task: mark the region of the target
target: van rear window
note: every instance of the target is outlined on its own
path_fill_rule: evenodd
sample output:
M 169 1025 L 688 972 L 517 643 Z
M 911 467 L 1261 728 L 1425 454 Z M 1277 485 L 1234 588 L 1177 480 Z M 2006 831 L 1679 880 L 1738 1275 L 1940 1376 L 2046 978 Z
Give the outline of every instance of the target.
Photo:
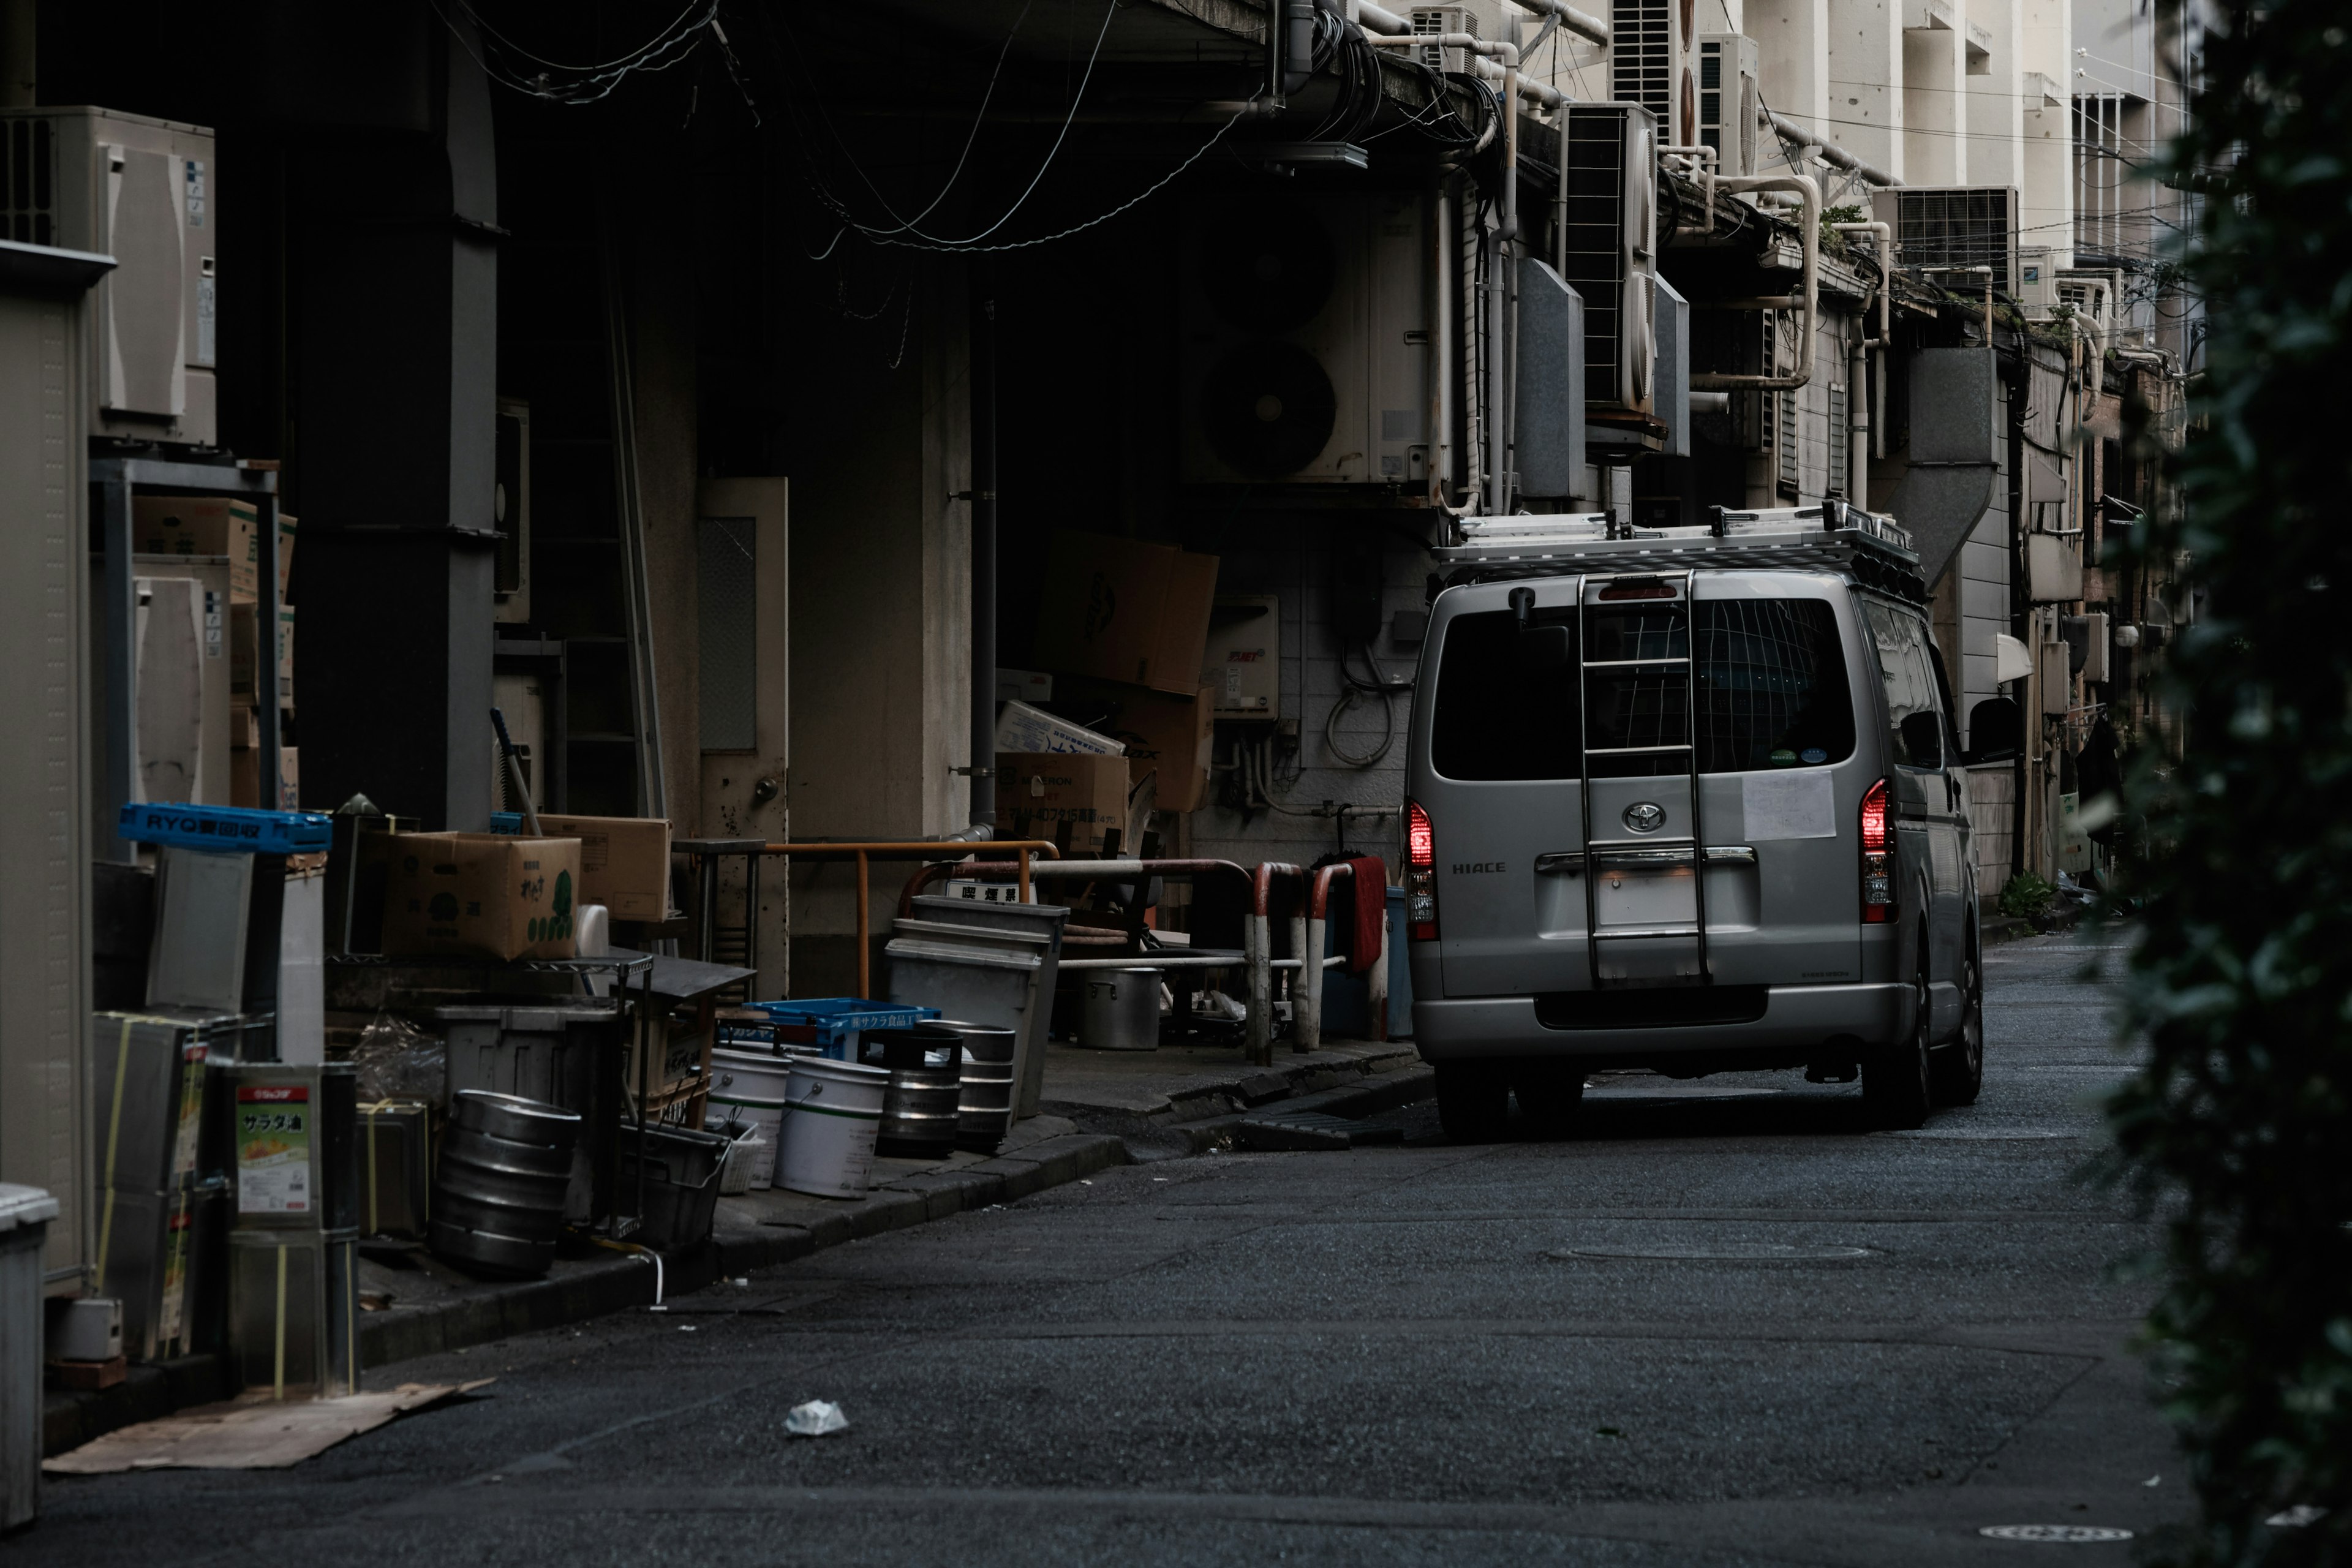
M 1580 683 L 1578 666 L 1533 668 L 1520 658 L 1516 618 L 1507 609 L 1457 616 L 1448 623 L 1438 662 L 1431 761 L 1442 776 L 1466 781 L 1556 780 L 1580 777 L 1580 711 L 1589 716 L 1590 743 L 1596 749 L 1680 743 L 1689 732 L 1687 683 L 1678 663 L 1689 650 L 1693 612 L 1677 605 L 1643 605 L 1588 611 L 1593 659 L 1668 659 L 1672 665 L 1591 669 Z M 1843 650 L 1832 605 L 1819 599 L 1701 600 L 1696 606 L 1698 761 L 1703 773 L 1727 773 L 1832 764 L 1852 755 L 1856 737 Z M 1689 765 L 1678 751 L 1593 757 L 1595 777 L 1678 773 Z M 1576 612 L 1563 607 L 1535 612 L 1536 623 L 1568 626 L 1573 660 Z

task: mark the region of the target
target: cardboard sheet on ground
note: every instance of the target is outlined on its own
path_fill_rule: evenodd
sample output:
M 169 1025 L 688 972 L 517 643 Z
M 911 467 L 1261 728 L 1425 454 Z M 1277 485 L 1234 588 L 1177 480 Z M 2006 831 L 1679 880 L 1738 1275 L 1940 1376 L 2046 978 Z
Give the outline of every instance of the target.
M 94 1475 L 166 1468 L 231 1469 L 289 1468 L 408 1412 L 425 1409 L 481 1387 L 495 1380 L 484 1379 L 459 1384 L 404 1384 L 394 1390 L 329 1400 L 277 1402 L 261 1395 L 199 1407 L 110 1433 L 69 1453 L 44 1460 L 44 1471 L 53 1475 Z

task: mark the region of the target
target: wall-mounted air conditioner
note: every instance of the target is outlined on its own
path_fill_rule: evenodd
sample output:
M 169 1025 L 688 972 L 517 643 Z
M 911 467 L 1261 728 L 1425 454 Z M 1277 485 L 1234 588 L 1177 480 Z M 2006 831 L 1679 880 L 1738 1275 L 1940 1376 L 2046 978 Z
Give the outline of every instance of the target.
M 1567 233 L 1562 277 L 1584 300 L 1588 404 L 1646 415 L 1652 409 L 1654 353 L 1651 283 L 1655 271 L 1656 189 L 1655 121 L 1649 110 L 1635 102 L 1567 105 Z
M 1195 484 L 1425 484 L 1429 461 L 1430 266 L 1424 198 L 1417 193 L 1355 192 L 1202 203 L 1188 217 L 1181 292 L 1181 479 Z
M 2047 319 L 2061 300 L 2051 247 L 2018 247 L 2013 285 L 2011 290 L 2030 319 Z
M 1463 33 L 1483 37 L 1476 13 L 1465 5 L 1413 7 L 1408 16 L 1412 33 L 1416 36 Z M 1430 68 L 1445 73 L 1465 75 L 1475 74 L 1477 56 L 1459 47 L 1449 47 L 1434 43 L 1412 48 L 1410 55 Z
M 1650 110 L 1664 139 L 1673 144 L 1689 144 L 1697 129 L 1698 83 L 1692 68 L 1696 0 L 1612 0 L 1611 8 L 1610 82 L 1612 100 L 1640 104 Z
M 215 353 L 215 267 L 217 223 L 214 135 L 209 129 L 90 107 L 47 107 L 0 110 L 0 238 L 110 255 L 117 266 L 94 289 L 89 374 L 93 436 L 207 446 L 216 442 Z
M 1896 261 L 1902 268 L 1931 277 L 1976 267 L 1990 266 L 1994 289 L 2014 295 L 2020 275 L 2018 249 L 2018 193 L 2014 187 L 1900 187 L 1873 191 L 1874 217 L 1890 224 L 1895 238 Z M 1981 285 L 1974 279 L 1956 277 L 1948 279 L 1958 292 Z
M 1759 49 L 1755 40 L 1735 34 L 1700 35 L 1695 44 L 1696 144 L 1717 148 L 1720 174 L 1727 176 L 1747 176 L 1757 173 L 1757 141 Z

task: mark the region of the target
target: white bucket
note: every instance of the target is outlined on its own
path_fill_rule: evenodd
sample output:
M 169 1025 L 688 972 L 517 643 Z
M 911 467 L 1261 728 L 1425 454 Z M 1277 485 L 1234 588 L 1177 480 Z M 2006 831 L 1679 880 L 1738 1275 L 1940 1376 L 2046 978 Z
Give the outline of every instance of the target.
M 890 1071 L 849 1062 L 802 1056 L 790 1058 L 784 1131 L 775 1163 L 773 1184 L 814 1195 L 853 1198 L 865 1196 Z
M 750 1185 L 754 1188 L 770 1187 L 786 1102 L 789 1058 L 768 1054 L 717 1049 L 712 1052 L 707 1124 L 729 1121 L 759 1126 L 763 1143 L 751 1150 Z

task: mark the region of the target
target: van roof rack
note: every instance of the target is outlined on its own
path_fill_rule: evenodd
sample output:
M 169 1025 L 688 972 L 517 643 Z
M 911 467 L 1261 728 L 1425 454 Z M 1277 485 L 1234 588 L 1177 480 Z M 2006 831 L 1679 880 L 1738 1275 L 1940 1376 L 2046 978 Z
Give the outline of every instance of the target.
M 1454 521 L 1454 542 L 1432 551 L 1449 584 L 1508 578 L 1561 575 L 1595 570 L 1724 568 L 1832 570 L 1895 596 L 1924 604 L 1928 595 L 1911 533 L 1893 519 L 1832 499 L 1811 507 L 1738 510 L 1713 507 L 1704 524 L 1651 527 L 1619 521 L 1614 512 L 1463 517 Z

